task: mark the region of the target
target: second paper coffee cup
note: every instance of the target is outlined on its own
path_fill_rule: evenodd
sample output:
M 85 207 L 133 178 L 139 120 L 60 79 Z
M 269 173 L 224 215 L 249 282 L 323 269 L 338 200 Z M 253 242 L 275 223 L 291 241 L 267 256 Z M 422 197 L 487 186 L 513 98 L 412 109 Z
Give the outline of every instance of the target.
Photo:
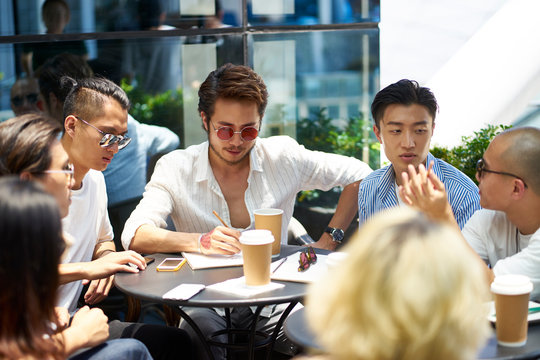
M 533 285 L 528 277 L 523 275 L 502 275 L 496 277 L 491 285 L 491 290 L 495 297 L 496 319 L 496 332 L 498 343 L 503 346 L 516 347 L 525 345 L 527 340 L 528 320 L 528 310 L 529 296 L 533 289 Z

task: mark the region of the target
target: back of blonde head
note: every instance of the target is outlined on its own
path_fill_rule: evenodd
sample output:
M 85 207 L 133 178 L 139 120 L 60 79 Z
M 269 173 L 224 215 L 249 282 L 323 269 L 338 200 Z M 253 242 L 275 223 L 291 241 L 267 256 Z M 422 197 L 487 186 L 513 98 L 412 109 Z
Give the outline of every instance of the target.
M 332 271 L 311 287 L 306 303 L 307 316 L 318 340 L 334 359 L 416 359 L 472 359 L 488 334 L 489 328 L 483 303 L 488 299 L 488 291 L 482 268 L 455 230 L 429 221 L 421 214 L 409 209 L 401 208 L 382 213 L 366 224 L 344 249 L 349 254 L 345 263 Z

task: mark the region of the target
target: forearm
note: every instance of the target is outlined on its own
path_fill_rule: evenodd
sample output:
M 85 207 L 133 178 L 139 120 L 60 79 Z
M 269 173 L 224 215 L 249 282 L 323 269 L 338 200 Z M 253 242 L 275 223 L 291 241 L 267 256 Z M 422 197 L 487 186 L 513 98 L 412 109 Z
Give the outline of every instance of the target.
M 341 193 L 334 215 L 328 224 L 330 227 L 343 229 L 344 231 L 348 228 L 355 216 L 358 210 L 358 189 L 360 181 L 349 184 L 344 187 Z M 325 232 L 319 240 L 324 248 L 335 250 L 336 245 L 331 236 Z
M 116 252 L 114 241 L 110 240 L 112 241 L 107 241 L 101 242 L 96 245 L 94 250 L 93 259 L 97 259 L 102 257 L 112 252 Z
M 193 252 L 198 252 L 198 239 L 201 234 L 197 233 L 185 233 L 177 232 L 155 227 L 151 225 L 145 224 L 139 227 L 131 241 L 129 249 L 142 253 L 168 252 L 172 252 L 172 253 L 184 251 Z
M 78 350 L 88 346 L 88 340 L 87 335 L 85 331 L 81 331 L 81 329 L 72 327 L 69 327 L 61 332 L 55 335 L 55 337 L 61 337 L 63 340 L 64 348 L 63 350 L 66 357 L 72 354 Z
M 84 263 L 67 263 L 65 264 L 60 264 L 59 266 L 60 284 L 63 284 L 87 278 L 87 275 L 85 269 Z

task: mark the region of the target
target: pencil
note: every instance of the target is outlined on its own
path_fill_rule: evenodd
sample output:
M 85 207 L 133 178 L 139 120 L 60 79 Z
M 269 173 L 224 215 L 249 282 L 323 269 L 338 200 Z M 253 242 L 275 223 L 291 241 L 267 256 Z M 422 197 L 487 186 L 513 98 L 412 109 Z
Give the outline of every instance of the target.
M 218 214 L 214 209 L 213 212 L 213 213 L 217 218 L 223 225 L 224 226 L 228 228 L 229 228 L 229 227 Z

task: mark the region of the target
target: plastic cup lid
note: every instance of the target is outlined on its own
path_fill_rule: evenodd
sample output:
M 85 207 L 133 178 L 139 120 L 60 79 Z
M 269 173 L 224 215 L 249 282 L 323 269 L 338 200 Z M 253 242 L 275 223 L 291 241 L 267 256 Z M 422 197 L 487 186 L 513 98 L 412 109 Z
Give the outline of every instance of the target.
M 254 214 L 259 215 L 278 215 L 283 214 L 283 210 L 275 208 L 261 208 L 263 209 L 258 209 L 254 210 Z
M 274 242 L 274 238 L 270 230 L 258 229 L 260 230 L 249 230 L 242 232 L 239 240 L 241 244 L 248 245 L 263 245 L 268 244 Z
M 491 285 L 491 291 L 496 294 L 507 295 L 517 295 L 526 294 L 532 292 L 533 288 L 533 284 L 527 276 L 523 275 L 511 274 L 496 276 L 494 280 Z

